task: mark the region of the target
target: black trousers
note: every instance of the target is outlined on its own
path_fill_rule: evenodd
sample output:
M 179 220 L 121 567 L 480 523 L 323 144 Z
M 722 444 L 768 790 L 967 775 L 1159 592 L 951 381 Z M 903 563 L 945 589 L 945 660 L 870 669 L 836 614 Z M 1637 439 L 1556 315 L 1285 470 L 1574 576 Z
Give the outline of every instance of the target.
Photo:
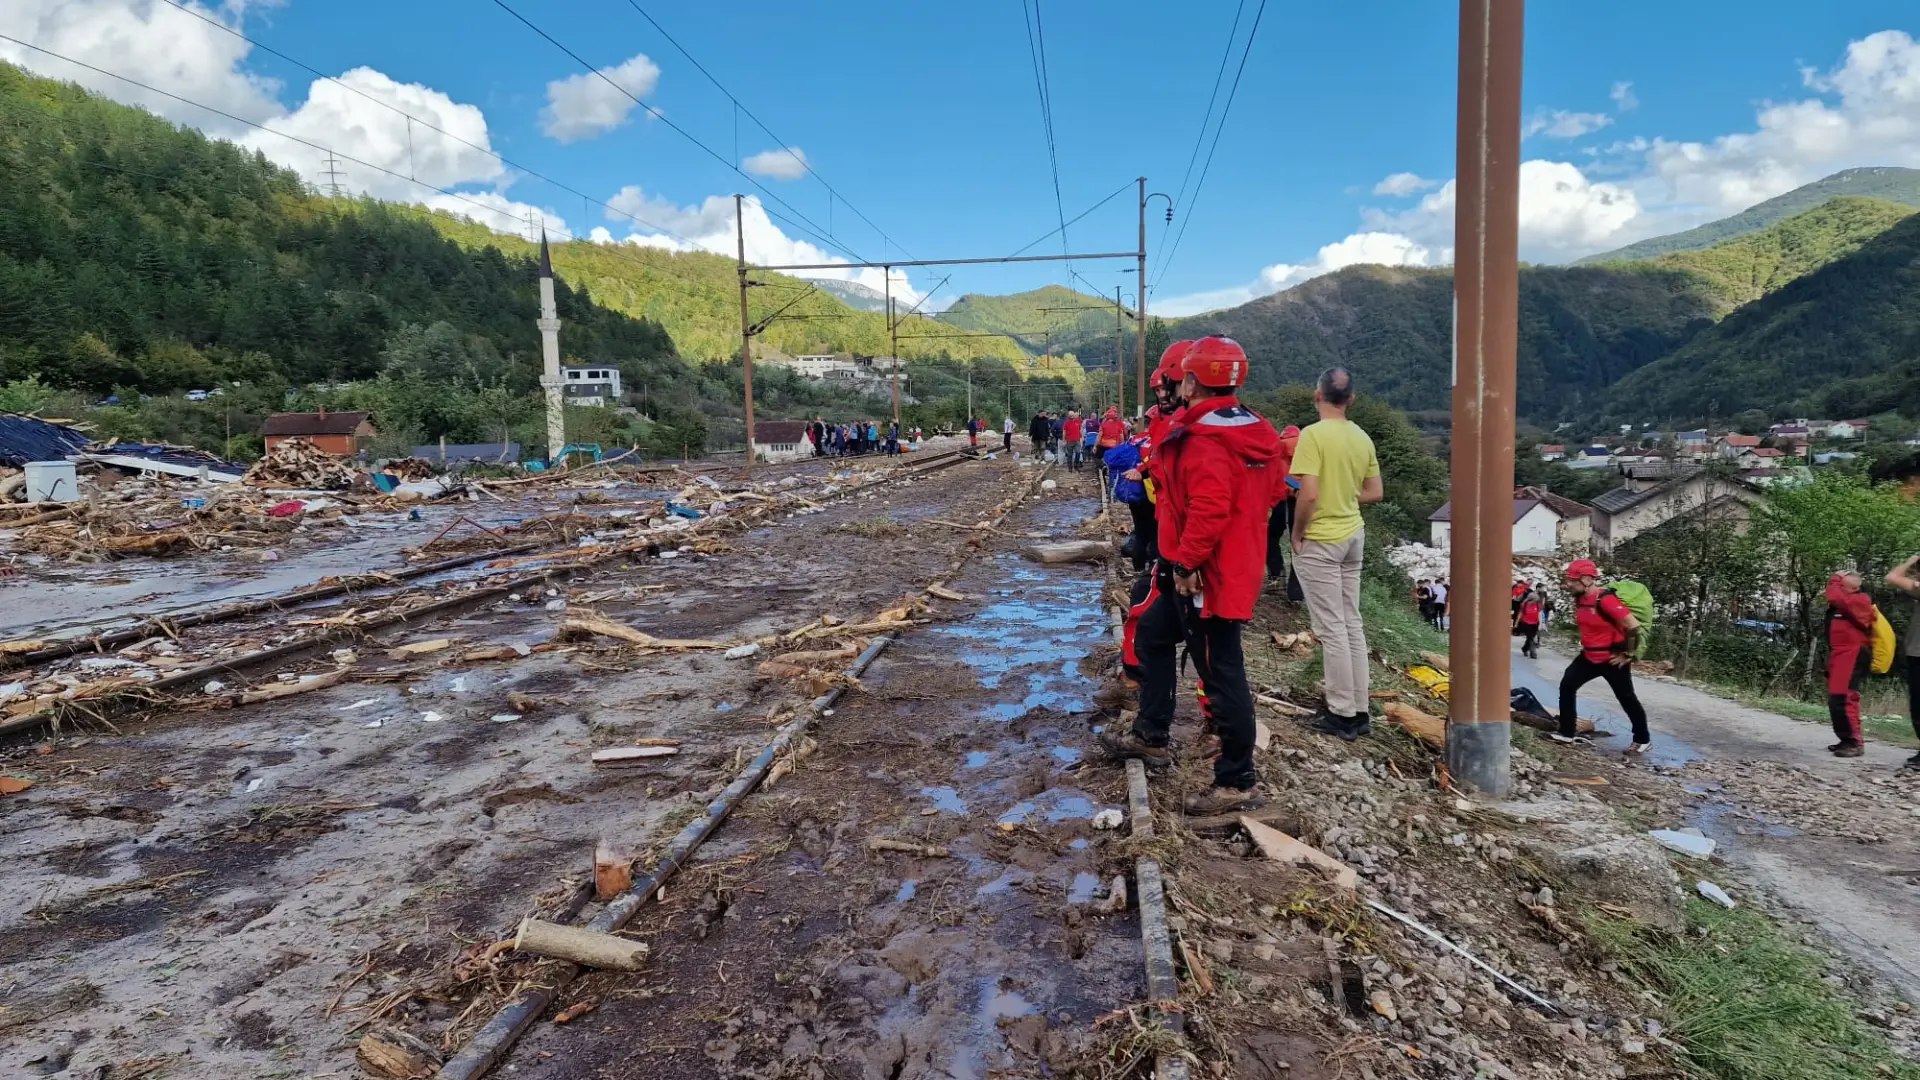
M 1267 532 L 1268 542 L 1266 560 L 1266 573 L 1270 580 L 1284 580 L 1286 575 L 1285 554 L 1290 549 L 1290 535 L 1292 500 L 1288 499 L 1274 506 L 1270 513 Z
M 1157 521 L 1154 504 L 1142 498 L 1139 502 L 1127 503 L 1132 520 L 1133 534 L 1136 538 L 1134 549 L 1133 562 L 1137 574 L 1148 563 L 1157 560 Z
M 1519 635 L 1523 638 L 1522 645 L 1522 654 L 1530 658 L 1537 658 L 1537 642 L 1540 629 L 1538 624 L 1527 624 L 1521 623 L 1518 628 Z
M 1634 743 L 1645 744 L 1651 741 L 1646 712 L 1637 698 L 1630 668 L 1591 661 L 1583 652 L 1570 663 L 1563 676 L 1559 689 L 1560 703 L 1559 734 L 1570 736 L 1576 734 L 1576 699 L 1579 689 L 1597 678 L 1604 680 L 1612 690 L 1631 724 Z
M 1168 743 L 1175 706 L 1179 646 L 1185 642 L 1196 668 L 1203 712 L 1209 729 L 1220 738 L 1221 752 L 1214 764 L 1214 786 L 1245 790 L 1259 779 L 1253 761 L 1254 739 L 1254 704 L 1246 673 L 1242 640 L 1243 622 L 1199 616 L 1190 599 L 1174 593 L 1169 574 L 1159 573 L 1154 583 L 1154 597 L 1135 630 L 1135 651 L 1141 666 L 1140 709 L 1133 732 L 1150 745 L 1163 746 Z
M 1013 438 L 1011 433 L 1003 433 L 1003 452 L 1010 452 Z

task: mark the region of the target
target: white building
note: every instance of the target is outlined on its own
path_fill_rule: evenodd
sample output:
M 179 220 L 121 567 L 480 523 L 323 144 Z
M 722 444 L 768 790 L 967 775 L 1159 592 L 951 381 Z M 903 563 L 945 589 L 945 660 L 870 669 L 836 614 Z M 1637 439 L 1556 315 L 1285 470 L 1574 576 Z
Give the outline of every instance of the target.
M 806 435 L 807 422 L 802 421 L 759 421 L 754 426 L 753 454 L 756 459 L 769 463 L 779 463 L 811 456 L 813 448 Z
M 796 355 L 788 365 L 798 374 L 810 378 L 852 377 L 855 371 L 855 365 L 852 359 L 843 359 L 831 354 Z
M 1590 509 L 1540 488 L 1524 487 L 1516 490 L 1512 502 L 1512 552 L 1517 555 L 1542 555 L 1585 554 L 1590 541 Z M 1452 520 L 1450 501 L 1430 516 L 1431 545 L 1442 550 L 1450 549 Z
M 620 372 L 616 367 L 580 367 L 570 366 L 563 369 L 562 389 L 565 401 L 570 405 L 585 406 L 604 406 L 617 404 L 622 394 Z

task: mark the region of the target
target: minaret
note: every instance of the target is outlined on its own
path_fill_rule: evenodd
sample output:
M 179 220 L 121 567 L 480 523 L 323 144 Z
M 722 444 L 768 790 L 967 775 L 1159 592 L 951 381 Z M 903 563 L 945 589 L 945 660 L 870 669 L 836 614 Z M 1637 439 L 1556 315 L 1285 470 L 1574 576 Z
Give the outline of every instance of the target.
M 542 340 L 543 373 L 540 381 L 545 394 L 549 462 L 557 457 L 566 443 L 564 418 L 563 375 L 561 370 L 558 334 L 561 324 L 556 311 L 553 275 L 546 236 L 542 229 L 538 276 L 540 303 L 540 318 L 536 321 Z

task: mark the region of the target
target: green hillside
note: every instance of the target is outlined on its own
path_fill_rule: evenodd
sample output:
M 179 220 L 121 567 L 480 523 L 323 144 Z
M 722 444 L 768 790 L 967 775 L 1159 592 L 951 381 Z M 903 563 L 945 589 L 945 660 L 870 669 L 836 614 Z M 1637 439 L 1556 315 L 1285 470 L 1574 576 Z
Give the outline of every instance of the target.
M 1763 229 L 1821 205 L 1836 197 L 1871 197 L 1920 209 L 1920 170 L 1890 167 L 1848 169 L 1758 204 L 1738 214 L 1678 233 L 1649 239 L 1618 249 L 1580 259 L 1577 265 L 1653 258 L 1660 255 L 1707 248 Z
M 1920 412 L 1920 215 L 1909 215 L 1852 252 L 1746 305 L 1666 357 L 1622 379 L 1610 396 L 1610 412 L 1621 419 L 1703 416 L 1712 405 L 1721 416 L 1756 407 L 1773 415 L 1869 416 L 1882 411 Z
M 1357 265 L 1236 308 L 1176 321 L 1170 329 L 1176 338 L 1214 332 L 1235 336 L 1249 351 L 1255 388 L 1309 381 L 1334 363 L 1352 367 L 1363 388 L 1403 410 L 1445 410 L 1450 400 L 1453 289 L 1451 271 Z M 1721 308 L 1708 281 L 1692 271 L 1635 264 L 1592 268 L 1531 267 L 1521 270 L 1518 408 L 1523 416 L 1542 421 L 1573 417 L 1598 405 L 1608 388 L 1626 374 L 1668 353 L 1708 324 Z
M 1652 266 L 1692 272 L 1707 279 L 1727 310 L 1757 299 L 1810 272 L 1858 250 L 1864 243 L 1916 212 L 1916 208 L 1874 198 L 1848 196 L 1835 198 L 1817 207 L 1756 232 L 1703 250 L 1672 253 L 1648 260 Z
M 1110 357 L 1115 323 L 1114 301 L 1095 297 L 1058 285 L 1049 285 L 1035 290 L 1002 296 L 967 293 L 940 316 L 940 321 L 955 329 L 1006 334 L 1031 356 L 1039 356 L 1050 348 L 1056 354 L 1076 348 Z

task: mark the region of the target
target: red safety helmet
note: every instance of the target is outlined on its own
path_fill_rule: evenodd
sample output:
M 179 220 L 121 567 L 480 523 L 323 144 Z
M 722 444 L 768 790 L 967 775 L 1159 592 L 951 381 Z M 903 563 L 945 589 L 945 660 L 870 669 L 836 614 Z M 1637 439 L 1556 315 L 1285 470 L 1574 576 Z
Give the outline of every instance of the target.
M 1222 336 L 1210 336 L 1196 340 L 1181 362 L 1182 374 L 1193 376 L 1200 385 L 1214 389 L 1231 389 L 1244 385 L 1249 371 L 1245 351 L 1236 340 Z
M 1578 559 L 1570 563 L 1567 567 L 1565 573 L 1568 580 L 1577 580 L 1584 577 L 1592 577 L 1597 578 L 1601 576 L 1597 565 L 1591 559 Z
M 1172 342 L 1163 352 L 1151 380 L 1157 382 L 1162 380 L 1177 384 L 1182 378 L 1181 361 L 1194 343 L 1191 339 Z

